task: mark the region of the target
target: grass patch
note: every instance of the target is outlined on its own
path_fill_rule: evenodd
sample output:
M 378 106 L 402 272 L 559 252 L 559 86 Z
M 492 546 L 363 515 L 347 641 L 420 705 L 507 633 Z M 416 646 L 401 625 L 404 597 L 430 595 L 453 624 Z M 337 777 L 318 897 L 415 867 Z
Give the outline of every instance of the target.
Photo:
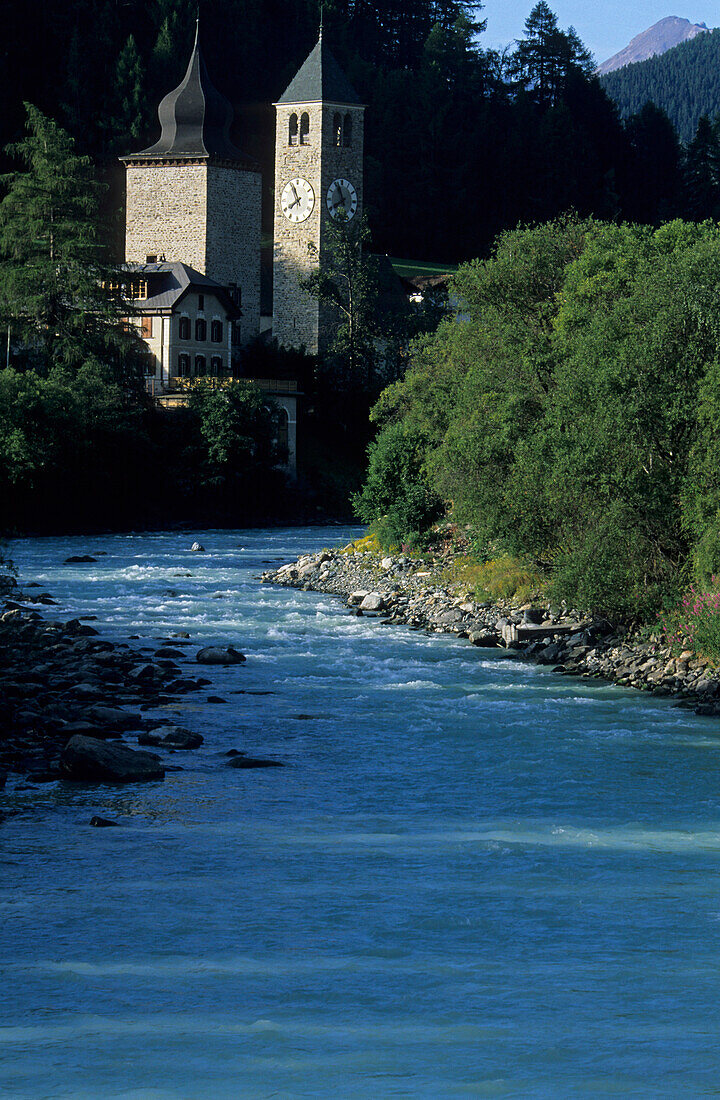
M 401 277 L 410 278 L 417 276 L 427 276 L 453 274 L 457 271 L 457 265 L 447 265 L 426 261 L 416 261 L 390 257 L 390 262 L 397 275 Z
M 484 602 L 488 600 L 512 600 L 523 603 L 541 599 L 543 590 L 543 578 L 539 572 L 518 559 L 506 555 L 483 563 L 469 557 L 461 557 L 443 569 L 439 582 L 445 585 L 462 586 L 476 602 Z
M 340 549 L 340 553 L 349 555 L 356 552 L 367 553 L 371 553 L 379 555 L 384 551 L 375 533 L 370 533 L 353 541 Z

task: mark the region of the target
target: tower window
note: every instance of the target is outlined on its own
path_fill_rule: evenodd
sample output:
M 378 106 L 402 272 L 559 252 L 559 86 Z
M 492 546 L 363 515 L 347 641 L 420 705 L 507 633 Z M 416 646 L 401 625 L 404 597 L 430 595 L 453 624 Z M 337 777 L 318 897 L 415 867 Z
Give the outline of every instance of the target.
M 195 361 L 195 375 L 199 377 L 206 375 L 206 357 L 203 355 L 197 355 Z
M 352 146 L 352 117 L 350 113 L 347 113 L 344 118 L 343 137 L 342 145 L 349 148 Z
M 288 142 L 289 146 L 294 146 L 298 144 L 298 115 L 294 113 L 289 116 L 288 133 Z
M 186 354 L 180 354 L 178 360 L 178 376 L 183 377 L 189 376 L 190 372 L 190 357 Z
M 207 325 L 204 319 L 199 318 L 196 320 L 195 331 L 195 338 L 197 342 L 204 342 L 207 337 Z
M 147 254 L 146 257 L 146 264 L 153 264 L 157 263 L 157 254 Z
M 221 343 L 223 339 L 223 322 L 216 319 L 212 321 L 211 328 L 211 341 L 217 343 Z
M 198 311 L 204 311 L 204 294 L 198 294 Z
M 300 144 L 305 145 L 309 144 L 310 120 L 307 112 L 303 112 L 300 119 Z
M 191 325 L 189 317 L 185 316 L 181 316 L 179 320 L 179 338 L 182 340 L 189 340 L 191 336 Z
M 340 147 L 342 144 L 342 135 L 343 129 L 342 122 L 342 118 L 339 113 L 335 113 L 333 117 L 333 139 L 335 147 Z

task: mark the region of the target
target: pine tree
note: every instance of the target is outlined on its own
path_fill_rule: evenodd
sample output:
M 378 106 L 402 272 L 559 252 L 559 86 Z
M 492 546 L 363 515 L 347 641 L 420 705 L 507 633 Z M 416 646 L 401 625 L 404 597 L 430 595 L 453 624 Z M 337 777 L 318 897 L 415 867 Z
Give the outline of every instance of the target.
M 688 147 L 686 155 L 686 179 L 689 209 L 693 217 L 700 221 L 710 217 L 716 219 L 720 213 L 720 141 L 718 131 L 719 127 L 718 118 L 713 124 L 707 115 L 702 115 L 699 121 L 694 139 Z
M 116 108 L 112 122 L 112 129 L 125 146 L 129 138 L 138 140 L 146 128 L 144 84 L 144 68 L 133 35 L 130 35 L 119 56 L 116 68 L 115 78 Z
M 103 251 L 98 239 L 99 204 L 102 187 L 95 179 L 89 157 L 77 155 L 73 140 L 58 124 L 27 103 L 27 136 L 7 150 L 24 163 L 24 170 L 9 173 L 0 179 L 7 192 L 0 205 L 0 315 L 40 368 L 76 367 L 93 358 L 108 362 L 116 357 L 124 343 L 119 315 L 121 307 L 108 290 Z

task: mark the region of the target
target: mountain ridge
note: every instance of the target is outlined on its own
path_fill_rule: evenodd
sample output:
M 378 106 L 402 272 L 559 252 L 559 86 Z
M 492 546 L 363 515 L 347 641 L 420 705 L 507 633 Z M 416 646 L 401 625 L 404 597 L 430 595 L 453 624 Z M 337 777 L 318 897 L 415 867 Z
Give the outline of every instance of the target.
M 627 65 L 644 61 L 654 56 L 661 55 L 680 44 L 708 31 L 705 23 L 692 24 L 689 20 L 676 16 L 669 16 L 660 20 L 633 38 L 627 46 L 600 65 L 597 70 L 598 76 L 603 76 Z

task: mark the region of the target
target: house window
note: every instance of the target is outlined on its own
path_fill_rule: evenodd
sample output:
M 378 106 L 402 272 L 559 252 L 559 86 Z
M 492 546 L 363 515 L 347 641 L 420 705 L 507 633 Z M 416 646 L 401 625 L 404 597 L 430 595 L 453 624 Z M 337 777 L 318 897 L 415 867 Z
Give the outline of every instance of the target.
M 143 355 L 143 368 L 145 376 L 155 376 L 156 362 L 155 356 L 150 353 L 150 354 Z
M 140 324 L 140 334 L 143 339 L 148 339 L 152 338 L 152 316 L 142 316 Z
M 204 311 L 204 294 L 198 294 L 198 309 L 200 312 Z
M 241 344 L 241 325 L 238 321 L 232 324 L 232 343 L 233 347 L 239 347 Z
M 343 137 L 343 146 L 350 148 L 352 145 L 352 118 L 351 114 L 347 113 L 344 118 Z
M 198 355 L 195 359 L 195 375 L 199 377 L 206 375 L 206 357 L 203 355 Z
M 211 359 L 211 375 L 216 377 L 222 373 L 223 367 L 223 359 L 219 356 L 213 356 Z
M 223 325 L 222 321 L 216 319 L 212 321 L 211 328 L 211 341 L 217 343 L 222 343 L 223 337 Z
M 290 115 L 288 125 L 288 142 L 289 146 L 294 146 L 298 144 L 298 115 L 294 113 Z
M 309 143 L 310 122 L 308 113 L 303 112 L 300 119 L 300 145 L 308 145 Z
M 189 317 L 185 316 L 181 316 L 179 322 L 179 338 L 182 340 L 189 340 L 191 337 L 191 323 Z
M 178 377 L 188 377 L 190 374 L 190 356 L 186 354 L 180 354 L 178 360 Z
M 199 318 L 196 320 L 195 331 L 195 338 L 197 342 L 204 342 L 207 337 L 207 322 L 203 319 Z
M 333 139 L 335 147 L 340 147 L 342 144 L 342 118 L 339 113 L 335 113 L 333 117 Z

